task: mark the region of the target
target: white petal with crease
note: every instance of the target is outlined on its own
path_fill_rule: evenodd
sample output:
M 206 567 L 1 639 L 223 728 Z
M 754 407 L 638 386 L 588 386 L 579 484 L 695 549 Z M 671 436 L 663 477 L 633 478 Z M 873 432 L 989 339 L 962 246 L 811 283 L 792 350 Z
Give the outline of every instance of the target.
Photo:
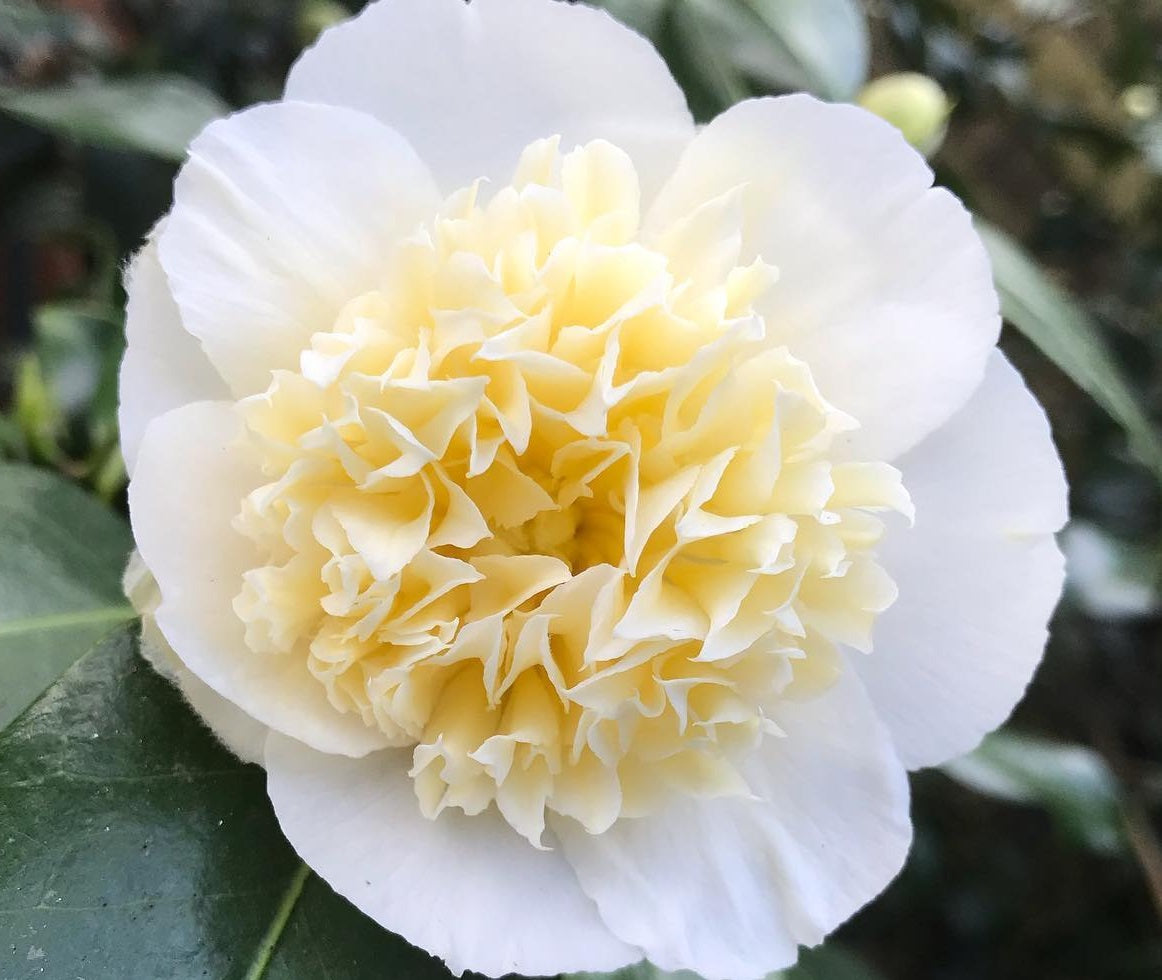
M 899 601 L 877 621 L 874 654 L 851 658 L 909 768 L 933 765 L 973 749 L 982 737 L 1005 720 L 1020 697 L 1040 659 L 1047 637 L 1047 624 L 1061 592 L 1065 564 L 1053 536 L 1067 518 L 1067 488 L 1045 415 L 1013 368 L 999 352 L 993 352 L 983 384 L 953 420 L 897 462 L 917 509 L 914 530 L 895 529 L 882 540 L 881 559 L 899 585 Z
M 356 715 L 337 713 L 327 700 L 324 688 L 308 673 L 304 657 L 274 658 L 251 651 L 245 643 L 243 625 L 231 605 L 241 585 L 243 572 L 254 564 L 251 544 L 230 526 L 244 496 L 261 482 L 261 475 L 235 446 L 241 426 L 229 404 L 200 402 L 178 408 L 155 420 L 147 430 L 130 490 L 130 510 L 134 534 L 142 557 L 157 581 L 163 599 L 155 614 L 158 626 L 179 659 L 207 685 L 264 724 L 288 732 L 326 751 L 360 756 L 385 744 L 381 734 L 366 727 Z
M 674 176 L 662 191 L 647 224 L 660 236 L 700 206 L 733 189 L 742 187 L 743 260 L 758 254 L 780 274 L 761 307 L 772 335 L 809 364 L 824 396 L 859 420 L 862 428 L 851 436 L 853 450 L 865 458 L 891 459 L 951 417 L 978 384 L 1001 324 L 987 256 L 963 206 L 948 191 L 932 188 L 932 172 L 892 126 L 853 106 L 826 105 L 806 95 L 741 102 L 708 125 L 688 148 Z
M 473 818 L 448 809 L 433 821 L 421 815 L 408 771 L 412 757 L 407 751 L 385 751 L 355 761 L 320 754 L 293 740 L 272 733 L 267 745 L 268 789 L 282 829 L 300 856 L 332 887 L 383 926 L 443 959 L 456 974 L 469 969 L 497 977 L 514 971 L 526 975 L 612 970 L 641 958 L 640 951 L 619 941 L 604 925 L 559 851 L 535 850 L 491 809 Z
M 380 285 L 383 265 L 394 244 L 430 215 L 439 202 L 430 175 L 403 138 L 371 117 L 349 109 L 297 103 L 259 105 L 209 125 L 190 145 L 190 158 L 177 177 L 174 207 L 159 237 L 159 254 L 187 331 L 199 338 L 209 357 L 238 396 L 264 390 L 274 369 L 295 367 L 313 332 L 330 328 L 344 303 Z
M 350 106 L 371 113 L 404 134 L 432 169 L 447 192 L 478 177 L 507 178 L 526 143 L 557 134 L 565 150 L 602 136 L 631 153 L 648 189 L 657 187 L 695 130 L 683 96 L 659 55 L 648 42 L 604 13 L 584 5 L 526 0 L 383 0 L 369 5 L 361 15 L 324 33 L 291 69 L 285 97 Z
M 848 675 L 823 697 L 803 704 L 787 703 L 776 720 L 786 738 L 770 737 L 744 772 L 759 800 L 681 801 L 650 817 L 621 820 L 602 835 L 591 836 L 570 820 L 555 819 L 554 827 L 585 891 L 594 898 L 607 925 L 623 939 L 643 948 L 649 960 L 663 969 L 691 969 L 709 980 L 750 980 L 794 963 L 799 943 L 812 946 L 887 886 L 903 864 L 910 841 L 906 774 L 858 681 Z
M 169 410 L 193 401 L 221 399 L 229 396 L 226 384 L 207 359 L 197 340 L 185 330 L 157 256 L 156 236 L 159 228 L 130 264 L 126 278 L 127 305 L 126 314 L 127 349 L 120 370 L 118 417 L 122 452 L 129 475 L 133 474 L 139 444 L 149 421 Z
M 230 751 L 245 762 L 262 764 L 265 742 L 269 729 L 203 683 L 179 659 L 157 626 L 155 614 L 161 598 L 157 584 L 138 552 L 131 554 L 123 580 L 124 591 L 141 618 L 140 653 L 153 669 L 177 686 L 201 719 Z

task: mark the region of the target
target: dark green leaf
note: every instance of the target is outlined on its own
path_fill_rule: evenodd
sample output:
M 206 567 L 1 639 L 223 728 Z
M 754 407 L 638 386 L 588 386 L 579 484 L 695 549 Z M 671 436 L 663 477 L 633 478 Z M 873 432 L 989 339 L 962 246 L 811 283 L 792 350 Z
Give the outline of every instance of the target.
M 20 356 L 15 374 L 13 421 L 19 424 L 20 437 L 7 454 L 49 463 L 92 486 L 106 502 L 123 489 L 126 479 L 118 445 L 117 417 L 119 366 L 125 347 L 120 311 L 99 304 L 83 303 L 53 303 L 39 307 L 34 318 L 32 346 Z
M 85 14 L 83 5 L 47 4 L 39 0 L 0 0 L 0 51 L 10 54 L 16 62 L 26 52 L 34 53 L 49 46 L 63 46 L 105 57 L 115 53 L 111 48 L 110 39 L 91 18 Z
M 117 624 L 135 615 L 122 596 L 120 579 L 132 541 L 125 523 L 94 498 L 50 472 L 14 464 L 0 464 L 0 727 L 8 723 L 97 640 Z
M 60 12 L 49 10 L 28 0 L 1 0 L 0 5 L 0 50 L 10 49 L 16 52 L 23 46 L 52 39 L 65 33 L 67 22 L 66 16 Z
M 179 76 L 140 76 L 131 80 L 94 81 L 39 90 L 0 89 L 0 108 L 32 124 L 80 141 L 114 148 L 136 150 L 176 161 L 183 160 L 190 140 L 209 122 L 227 113 L 229 108 L 216 96 L 190 80 Z
M 869 38 L 865 16 L 856 0 L 675 0 L 675 17 L 683 18 L 682 38 L 705 50 L 696 57 L 710 60 L 718 74 L 732 78 L 728 89 L 739 89 L 744 78 L 767 90 L 804 90 L 833 101 L 852 100 L 867 79 L 869 52 Z
M 1135 137 L 1144 161 L 1154 174 L 1162 174 L 1162 114 L 1158 114 L 1138 127 Z
M 173 688 L 138 659 L 133 631 L 124 627 L 84 657 L 0 737 L 0 932 L 0 975 L 9 980 L 82 977 L 115 980 L 210 977 L 220 980 L 313 980 L 326 976 L 355 980 L 392 977 L 445 980 L 449 975 L 436 961 L 371 923 L 317 880 L 309 878 L 280 833 L 265 793 L 262 771 L 234 760 L 193 717 Z
M 26 353 L 18 362 L 14 374 L 13 419 L 20 431 L 22 443 L 38 458 L 47 461 L 55 461 L 61 454 L 58 438 L 63 424 L 62 412 L 56 403 L 46 382 L 39 359 Z
M 597 0 L 594 5 L 604 8 L 616 19 L 656 42 L 660 32 L 668 0 Z
M 986 795 L 1011 802 L 1044 806 L 1051 812 L 1061 828 L 1069 837 L 1098 852 L 1106 853 L 1118 851 L 1122 840 L 1122 823 L 1118 785 L 1102 757 L 1086 747 L 1001 732 L 988 737 L 973 754 L 944 765 L 945 772 L 961 783 Z
M 56 406 L 65 417 L 80 417 L 102 427 L 115 426 L 117 407 L 117 387 L 119 366 L 124 347 L 124 339 L 120 316 L 117 311 L 87 304 L 61 303 L 42 306 L 37 311 L 33 324 L 34 346 L 32 353 L 38 360 L 43 378 Z
M 1146 414 L 1107 345 L 1096 323 L 1063 289 L 1051 281 L 1013 239 L 979 218 L 976 225 L 991 256 L 994 276 L 1005 319 L 1027 337 L 1123 427 L 1136 454 L 1162 479 L 1162 437 Z
M 23 430 L 14 417 L 7 415 L 0 415 L 0 459 L 26 459 L 28 448 L 26 439 Z
M 826 945 L 818 948 L 801 950 L 799 962 L 791 969 L 770 974 L 766 980 L 881 980 L 880 975 L 855 955 L 833 945 Z M 659 969 L 648 962 L 644 962 L 607 974 L 583 973 L 570 974 L 562 980 L 700 980 L 697 974 L 687 971 L 667 972 Z
M 697 975 L 689 971 L 665 972 L 645 960 L 637 964 L 623 968 L 611 973 L 596 973 L 584 972 L 565 975 L 561 980 L 701 980 Z
M 881 974 L 856 955 L 828 942 L 825 946 L 801 951 L 799 964 L 782 974 L 782 980 L 882 980 Z
M 869 56 L 869 37 L 865 14 L 857 0 L 735 0 L 753 11 L 769 31 L 769 38 L 754 37 L 753 43 L 741 45 L 737 51 L 740 64 L 753 76 L 779 88 L 802 89 L 834 101 L 852 100 L 867 79 Z
M 745 18 L 740 22 L 738 11 L 728 6 L 708 6 L 705 0 L 674 0 L 668 14 L 662 39 L 662 50 L 672 71 L 685 93 L 695 119 L 708 121 L 733 104 L 753 94 L 734 60 L 733 52 L 738 36 L 748 29 Z
M 1070 594 L 1088 615 L 1101 619 L 1117 619 L 1125 617 L 1148 617 L 1156 614 L 1162 605 L 1159 589 L 1162 582 L 1162 557 L 1155 543 L 1126 539 L 1108 532 L 1098 524 L 1074 518 L 1058 539 L 1067 558 L 1068 571 L 1067 586 Z

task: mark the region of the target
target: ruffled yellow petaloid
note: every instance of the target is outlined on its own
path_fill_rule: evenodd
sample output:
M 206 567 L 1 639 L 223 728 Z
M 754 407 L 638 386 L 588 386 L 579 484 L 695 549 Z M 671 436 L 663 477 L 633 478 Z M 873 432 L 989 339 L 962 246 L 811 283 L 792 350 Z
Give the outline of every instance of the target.
M 818 692 L 840 667 L 836 643 L 869 650 L 872 621 L 895 599 L 895 586 L 873 558 L 884 510 L 911 511 L 896 470 L 842 457 L 843 435 L 856 424 L 821 397 L 806 366 L 779 345 L 779 327 L 755 312 L 767 290 L 778 288 L 776 269 L 742 259 L 738 193 L 713 200 L 663 235 L 641 232 L 637 175 L 625 153 L 600 141 L 561 156 L 555 139 L 527 148 L 512 183 L 484 202 L 479 185 L 454 194 L 435 219 L 386 256 L 382 289 L 352 299 L 329 332 L 315 334 L 297 372 L 277 371 L 267 392 L 240 405 L 269 482 L 247 498 L 235 526 L 261 549 L 265 562 L 247 573 L 235 604 L 255 656 L 304 658 L 339 712 L 356 712 L 400 746 L 414 746 L 413 776 L 421 807 L 431 817 L 450 805 L 476 814 L 494 802 L 513 827 L 538 844 L 548 809 L 574 817 L 595 834 L 619 817 L 649 812 L 675 791 L 710 796 L 748 792 L 737 763 L 763 738 L 779 736 L 768 715 L 779 699 Z

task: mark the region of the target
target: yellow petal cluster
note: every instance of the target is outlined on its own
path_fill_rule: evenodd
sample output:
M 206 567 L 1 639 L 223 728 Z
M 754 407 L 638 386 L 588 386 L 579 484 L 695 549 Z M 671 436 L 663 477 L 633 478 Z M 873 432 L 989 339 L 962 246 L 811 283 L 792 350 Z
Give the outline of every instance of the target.
M 742 190 L 707 203 L 676 227 L 644 231 L 635 168 L 622 150 L 600 140 L 563 155 L 553 138 L 528 146 L 509 187 L 466 187 L 385 259 L 381 288 L 352 299 L 329 331 L 315 334 L 296 371 L 276 371 L 268 391 L 239 405 L 268 482 L 248 497 L 234 524 L 262 553 L 262 563 L 247 573 L 235 603 L 254 656 L 304 659 L 338 711 L 357 713 L 397 745 L 414 747 L 413 778 L 422 811 L 433 818 L 446 806 L 476 814 L 494 803 L 514 829 L 539 844 L 548 810 L 570 816 L 597 834 L 619 817 L 650 812 L 676 792 L 711 796 L 748 793 L 738 765 L 761 739 L 780 735 L 770 716 L 781 698 L 808 696 L 826 686 L 840 667 L 837 642 L 868 650 L 873 621 L 895 598 L 895 586 L 873 558 L 884 510 L 911 511 L 897 472 L 885 464 L 846 459 L 843 435 L 856 425 L 816 390 L 809 368 L 779 344 L 779 326 L 756 312 L 779 278 L 772 266 L 740 256 Z

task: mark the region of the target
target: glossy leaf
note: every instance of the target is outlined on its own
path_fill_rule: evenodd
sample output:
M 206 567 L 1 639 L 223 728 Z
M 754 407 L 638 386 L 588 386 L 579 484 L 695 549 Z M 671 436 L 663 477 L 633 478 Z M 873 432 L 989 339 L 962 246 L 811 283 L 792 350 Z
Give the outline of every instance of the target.
M 672 20 L 688 63 L 679 72 L 680 81 L 694 78 L 718 96 L 718 110 L 749 94 L 749 87 L 757 91 L 804 90 L 833 101 L 852 100 L 867 79 L 870 41 L 865 16 L 856 0 L 674 0 Z
M 1098 852 L 1108 853 L 1118 851 L 1122 842 L 1120 801 L 1117 782 L 1102 757 L 1084 746 L 1058 743 L 1043 739 L 1001 732 L 988 737 L 974 753 L 945 765 L 944 771 L 958 781 L 985 795 L 1015 803 L 1044 806 L 1051 812 L 1061 828 L 1069 837 Z
M 117 438 L 118 371 L 125 344 L 120 314 L 114 309 L 88 304 L 58 303 L 41 306 L 34 316 L 32 345 L 20 358 L 15 377 L 15 416 L 23 428 L 26 441 L 40 459 L 55 461 L 65 456 L 76 459 L 94 452 L 103 457 Z
M 226 980 L 315 980 L 326 975 L 351 980 L 381 980 L 386 977 L 444 980 L 450 975 L 432 958 L 376 926 L 305 871 L 280 833 L 266 795 L 262 770 L 238 762 L 199 724 L 172 687 L 138 658 L 133 630 L 124 627 L 85 656 L 0 737 L 0 933 L 0 975 L 9 980 L 84 977 L 119 980 L 159 977 L 211 977 Z
M 21 46 L 30 44 L 65 33 L 69 25 L 67 15 L 32 3 L 23 3 L 16 0 L 0 0 L 0 50 L 18 51 Z
M 118 370 L 125 347 L 120 312 L 111 308 L 69 303 L 45 304 L 37 310 L 33 324 L 36 352 L 42 363 L 46 378 L 64 412 L 69 415 L 84 414 L 104 421 L 116 419 Z
M 1071 595 L 1088 614 L 1099 619 L 1112 620 L 1156 615 L 1162 606 L 1160 591 L 1162 557 L 1154 543 L 1124 539 L 1106 531 L 1098 524 L 1074 519 L 1061 535 L 1060 542 L 1067 559 L 1067 586 Z
M 0 88 L 0 109 L 34 125 L 86 143 L 144 152 L 175 161 L 181 161 L 191 139 L 212 120 L 226 114 L 230 110 L 217 96 L 190 80 L 177 76 L 140 76 L 131 80 L 105 80 L 41 89 Z
M 863 959 L 833 943 L 829 942 L 822 946 L 801 951 L 799 963 L 795 967 L 781 974 L 780 980 L 883 980 L 881 974 L 868 965 Z
M 615 18 L 653 41 L 657 42 L 669 0 L 599 0 L 594 4 L 605 9 Z
M 598 973 L 584 972 L 565 975 L 561 980 L 700 980 L 698 975 L 689 971 L 668 972 L 661 970 L 646 960 L 639 963 L 625 967 L 611 973 Z
M 707 122 L 731 105 L 754 94 L 734 58 L 734 52 L 739 40 L 755 29 L 753 20 L 747 13 L 731 3 L 720 4 L 709 0 L 676 0 L 668 9 L 661 47 L 671 70 L 684 91 L 695 118 Z
M 1060 287 L 1049 279 L 1013 239 L 993 226 L 978 219 L 976 224 L 992 260 L 994 277 L 1005 319 L 1020 331 L 1087 393 L 1124 429 L 1136 454 L 1162 479 L 1162 437 L 1145 412 L 1093 319 Z
M 0 464 L 0 727 L 8 723 L 98 639 L 135 614 L 122 595 L 120 579 L 132 543 L 128 527 L 116 514 L 75 486 L 50 472 L 15 464 Z
M 760 43 L 743 44 L 736 51 L 742 68 L 755 77 L 783 89 L 802 89 L 833 101 L 850 101 L 867 80 L 870 41 L 863 6 L 856 0 L 735 0 L 750 9 L 770 33 L 765 46 Z
M 790 969 L 769 974 L 766 980 L 883 980 L 879 974 L 855 955 L 831 943 L 820 947 L 801 950 L 799 962 Z M 562 980 L 701 980 L 698 975 L 689 971 L 666 972 L 645 961 L 639 963 L 608 974 L 584 973 L 569 974 Z

